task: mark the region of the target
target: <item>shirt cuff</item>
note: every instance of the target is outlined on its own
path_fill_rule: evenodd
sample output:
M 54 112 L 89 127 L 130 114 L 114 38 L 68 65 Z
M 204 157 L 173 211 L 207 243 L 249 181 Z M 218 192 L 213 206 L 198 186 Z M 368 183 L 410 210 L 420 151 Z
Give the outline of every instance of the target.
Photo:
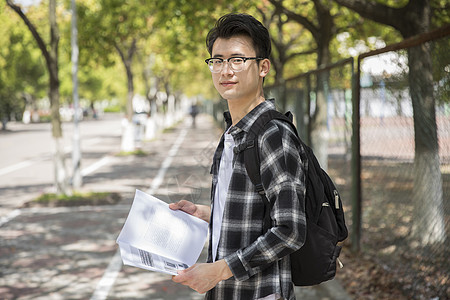
M 247 280 L 250 276 L 250 274 L 248 273 L 239 257 L 238 253 L 236 252 L 224 258 L 234 276 L 236 280 L 240 281 Z

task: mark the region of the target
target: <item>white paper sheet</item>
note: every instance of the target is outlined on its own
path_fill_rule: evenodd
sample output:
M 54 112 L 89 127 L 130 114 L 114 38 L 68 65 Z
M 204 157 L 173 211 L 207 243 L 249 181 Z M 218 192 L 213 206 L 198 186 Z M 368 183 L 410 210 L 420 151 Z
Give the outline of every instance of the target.
M 186 269 L 196 263 L 206 241 L 208 230 L 208 223 L 181 211 L 174 211 L 169 208 L 168 204 L 137 189 L 134 200 L 128 216 L 122 229 L 117 239 L 120 249 L 121 256 L 124 264 L 159 272 L 176 275 L 178 270 Z

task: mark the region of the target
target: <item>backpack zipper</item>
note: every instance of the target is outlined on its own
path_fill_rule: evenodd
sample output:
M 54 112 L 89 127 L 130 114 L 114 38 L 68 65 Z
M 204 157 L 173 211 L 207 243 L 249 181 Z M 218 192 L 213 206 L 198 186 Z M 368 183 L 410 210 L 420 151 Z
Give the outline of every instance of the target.
M 338 263 L 340 268 L 342 269 L 344 266 L 340 259 L 338 258 L 337 257 L 337 261 Z
M 336 209 L 339 209 L 340 208 L 339 201 L 339 195 L 337 190 L 332 191 L 334 192 L 335 201 L 335 205 Z

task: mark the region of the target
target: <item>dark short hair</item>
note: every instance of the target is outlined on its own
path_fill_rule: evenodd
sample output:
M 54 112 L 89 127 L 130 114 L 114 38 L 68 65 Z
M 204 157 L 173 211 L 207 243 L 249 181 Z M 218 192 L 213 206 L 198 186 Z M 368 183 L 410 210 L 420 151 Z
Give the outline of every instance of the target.
M 232 13 L 223 16 L 219 19 L 217 21 L 215 25 L 209 32 L 206 38 L 206 45 L 209 53 L 212 54 L 213 45 L 218 38 L 230 38 L 239 35 L 244 35 L 250 37 L 252 40 L 256 55 L 263 58 L 269 58 L 271 51 L 271 42 L 269 33 L 262 23 L 257 20 L 252 16 L 247 14 L 240 14 Z

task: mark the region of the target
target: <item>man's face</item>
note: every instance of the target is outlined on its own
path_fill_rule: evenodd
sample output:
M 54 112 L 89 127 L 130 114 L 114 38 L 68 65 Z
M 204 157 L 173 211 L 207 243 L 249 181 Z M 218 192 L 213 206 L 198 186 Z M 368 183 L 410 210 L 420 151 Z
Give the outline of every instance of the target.
M 223 98 L 229 101 L 251 101 L 260 95 L 262 84 L 262 78 L 267 74 L 263 70 L 262 63 L 258 64 L 257 60 L 247 60 L 242 71 L 236 72 L 230 69 L 228 63 L 224 63 L 222 71 L 218 73 L 212 73 L 212 77 L 214 85 L 217 90 Z M 227 39 L 218 38 L 213 45 L 212 54 L 212 58 L 218 58 L 227 59 L 231 57 L 255 57 L 256 53 L 253 47 L 251 38 L 246 36 L 235 36 Z

